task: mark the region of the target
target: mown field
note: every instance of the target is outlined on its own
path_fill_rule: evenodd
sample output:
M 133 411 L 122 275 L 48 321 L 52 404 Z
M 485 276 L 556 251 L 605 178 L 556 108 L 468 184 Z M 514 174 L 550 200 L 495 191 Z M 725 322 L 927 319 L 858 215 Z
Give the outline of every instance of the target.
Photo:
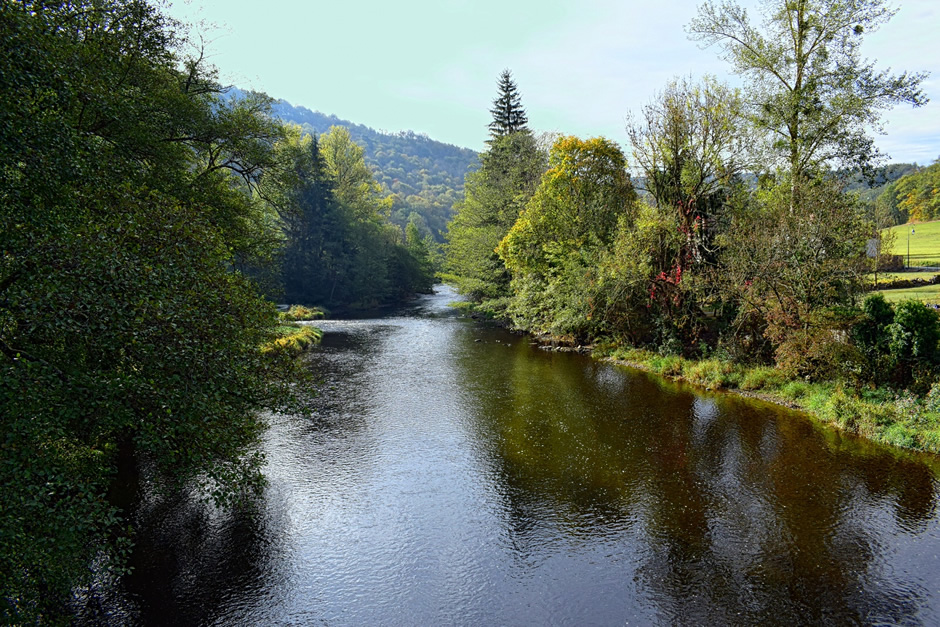
M 890 250 L 890 254 L 902 255 L 906 266 L 908 259 L 908 245 L 910 252 L 910 264 L 914 267 L 940 267 L 940 221 L 900 225 L 887 230 L 895 234 L 894 241 Z M 910 299 L 919 300 L 927 304 L 940 304 L 940 285 L 925 285 L 907 288 L 879 290 L 889 302 L 897 302 Z M 912 271 L 910 272 L 890 272 L 878 273 L 877 282 L 879 286 L 895 281 L 921 279 L 926 281 L 931 279 L 939 273 L 935 271 Z
M 910 255 L 910 265 L 915 267 L 922 266 L 940 267 L 940 221 L 923 223 L 899 225 L 887 230 L 895 235 L 895 240 L 889 254 L 902 255 L 906 266 L 908 262 L 908 244 Z

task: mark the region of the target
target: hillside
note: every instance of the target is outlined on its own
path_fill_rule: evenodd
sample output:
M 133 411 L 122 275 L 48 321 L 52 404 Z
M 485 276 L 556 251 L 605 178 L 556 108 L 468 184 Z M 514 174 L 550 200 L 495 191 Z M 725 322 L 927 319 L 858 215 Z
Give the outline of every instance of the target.
M 845 171 L 838 173 L 847 180 L 846 190 L 856 192 L 860 200 L 871 218 L 881 227 L 905 223 L 908 219 L 898 209 L 894 190 L 898 181 L 909 174 L 917 171 L 917 165 L 906 163 L 892 163 L 875 169 L 869 177 L 857 172 L 846 175 Z
M 451 216 L 453 204 L 463 196 L 464 175 L 477 164 L 477 153 L 472 150 L 442 143 L 410 131 L 395 133 L 380 132 L 365 126 L 280 100 L 273 108 L 274 115 L 284 121 L 298 124 L 308 132 L 320 135 L 335 125 L 347 127 L 354 142 L 364 147 L 366 163 L 375 171 L 376 180 L 393 194 L 392 222 L 402 226 L 406 225 L 412 213 L 416 213 L 419 227 L 424 228 L 438 241 L 443 241 L 442 235 Z

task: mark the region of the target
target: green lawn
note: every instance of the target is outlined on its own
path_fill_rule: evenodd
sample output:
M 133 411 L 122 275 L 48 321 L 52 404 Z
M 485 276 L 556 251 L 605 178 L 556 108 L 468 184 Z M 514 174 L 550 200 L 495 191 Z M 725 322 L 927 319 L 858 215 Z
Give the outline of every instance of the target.
M 888 302 L 897 302 L 910 299 L 919 300 L 927 304 L 940 304 L 940 285 L 929 285 L 911 288 L 884 290 L 880 291 Z
M 887 229 L 895 234 L 895 241 L 890 254 L 902 255 L 907 265 L 908 251 L 908 242 L 910 247 L 910 266 L 940 266 L 940 221 L 901 225 Z
M 910 262 L 912 266 L 940 266 L 940 221 L 901 225 L 888 229 L 896 235 L 890 254 L 902 255 L 907 265 L 908 253 L 908 242 L 910 247 Z M 880 291 L 890 303 L 908 299 L 919 300 L 928 304 L 940 303 L 940 285 L 928 285 L 928 286 Z M 937 272 L 878 272 L 879 285 L 898 279 L 907 280 L 919 278 L 927 280 L 935 276 Z

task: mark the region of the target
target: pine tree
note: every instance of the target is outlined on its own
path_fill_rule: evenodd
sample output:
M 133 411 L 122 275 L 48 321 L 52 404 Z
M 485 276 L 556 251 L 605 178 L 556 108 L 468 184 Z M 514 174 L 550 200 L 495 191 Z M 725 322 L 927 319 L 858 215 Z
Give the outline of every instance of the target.
M 510 70 L 506 69 L 501 73 L 498 83 L 499 95 L 493 102 L 493 107 L 490 111 L 493 116 L 493 121 L 488 125 L 492 138 L 496 139 L 514 132 L 526 130 L 527 118 L 524 110 L 521 105 L 521 98 L 516 85 L 512 78 Z

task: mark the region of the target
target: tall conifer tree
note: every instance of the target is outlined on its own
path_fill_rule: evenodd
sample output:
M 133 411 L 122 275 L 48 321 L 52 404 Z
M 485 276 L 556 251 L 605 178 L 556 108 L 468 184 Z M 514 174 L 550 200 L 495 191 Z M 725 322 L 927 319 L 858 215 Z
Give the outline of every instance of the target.
M 527 130 L 527 116 L 521 104 L 521 98 L 516 83 L 512 78 L 510 70 L 506 69 L 501 73 L 498 83 L 499 95 L 493 102 L 493 107 L 490 111 L 493 116 L 493 121 L 488 125 L 492 138 L 496 139 L 517 131 Z

